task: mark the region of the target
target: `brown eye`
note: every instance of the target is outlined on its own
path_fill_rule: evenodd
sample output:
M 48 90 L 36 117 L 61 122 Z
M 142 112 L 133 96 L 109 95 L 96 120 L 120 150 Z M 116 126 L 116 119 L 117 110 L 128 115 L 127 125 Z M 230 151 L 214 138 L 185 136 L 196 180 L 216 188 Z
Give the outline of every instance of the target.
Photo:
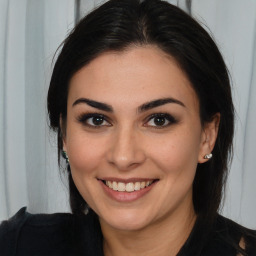
M 150 116 L 145 126 L 148 126 L 158 128 L 163 128 L 168 126 L 172 124 L 177 122 L 175 118 L 169 114 L 160 113 L 158 114 L 154 114 Z
M 105 126 L 111 126 L 111 125 L 106 119 L 104 115 L 98 114 L 85 114 L 78 118 L 78 121 L 82 123 L 83 125 L 94 128 L 99 128 Z
M 166 124 L 167 121 L 166 118 L 162 117 L 157 117 L 153 118 L 153 121 L 154 125 L 158 126 L 162 126 Z
M 88 123 L 90 119 L 91 124 L 98 126 L 98 125 L 102 125 L 104 122 L 104 118 L 102 117 L 93 117 L 87 120 Z

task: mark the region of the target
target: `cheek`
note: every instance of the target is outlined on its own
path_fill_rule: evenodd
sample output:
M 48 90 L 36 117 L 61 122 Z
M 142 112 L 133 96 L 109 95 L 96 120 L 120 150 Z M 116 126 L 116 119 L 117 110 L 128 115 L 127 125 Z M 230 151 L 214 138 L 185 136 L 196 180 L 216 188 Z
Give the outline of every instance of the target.
M 72 169 L 72 171 L 81 172 L 88 172 L 86 173 L 93 171 L 100 163 L 103 158 L 104 153 L 105 149 L 104 150 L 104 145 L 106 145 L 102 139 L 101 140 L 95 139 L 91 139 L 90 136 L 85 136 L 84 134 L 74 133 L 73 131 L 72 135 L 67 142 L 67 150 L 69 157 L 70 162 Z
M 198 157 L 200 146 L 200 134 L 187 129 L 184 131 L 179 131 L 171 134 L 159 143 L 154 143 L 155 147 L 150 147 L 150 154 L 154 160 L 157 165 L 163 170 L 168 173 L 175 175 L 181 172 L 192 172 L 192 174 L 196 171 Z

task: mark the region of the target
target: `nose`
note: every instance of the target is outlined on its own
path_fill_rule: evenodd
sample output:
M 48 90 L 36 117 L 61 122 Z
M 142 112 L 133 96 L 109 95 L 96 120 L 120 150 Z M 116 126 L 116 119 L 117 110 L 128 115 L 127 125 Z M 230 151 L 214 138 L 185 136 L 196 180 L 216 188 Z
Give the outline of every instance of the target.
M 118 131 L 114 134 L 113 133 L 113 138 L 111 143 L 107 158 L 109 163 L 113 165 L 118 169 L 122 171 L 127 171 L 132 169 L 138 166 L 144 162 L 146 158 L 140 138 L 140 134 L 132 129 L 127 128 L 123 128 Z

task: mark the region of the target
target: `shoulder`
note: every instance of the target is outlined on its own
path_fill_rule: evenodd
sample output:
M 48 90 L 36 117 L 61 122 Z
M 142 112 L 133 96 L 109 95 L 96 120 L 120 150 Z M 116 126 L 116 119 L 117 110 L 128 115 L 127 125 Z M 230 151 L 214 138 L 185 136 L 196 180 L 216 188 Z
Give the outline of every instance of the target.
M 202 217 L 198 217 L 194 227 L 187 241 L 182 249 L 178 255 L 181 256 L 224 256 L 256 256 L 256 231 L 248 229 L 231 220 L 220 215 L 217 215 L 212 223 L 207 222 L 207 219 Z M 239 246 L 241 239 L 244 243 L 244 250 Z
M 226 253 L 222 255 L 239 255 L 239 251 L 241 254 L 244 248 L 246 253 L 240 255 L 256 256 L 256 231 L 246 228 L 231 220 L 223 216 L 218 215 L 215 223 L 210 242 L 209 243 L 209 247 L 212 251 L 216 251 L 216 253 L 224 252 Z M 243 249 L 239 246 L 243 240 L 244 247 Z M 218 254 L 221 255 L 223 254 Z
M 0 228 L 0 247 L 1 255 L 80 255 L 79 241 L 86 240 L 89 236 L 91 221 L 91 216 L 84 216 L 80 217 L 67 213 L 45 214 L 31 214 L 26 211 L 26 208 L 22 208 L 10 219 L 1 223 Z
M 0 226 L 0 251 L 6 256 L 8 252 L 11 256 L 13 254 L 15 250 L 16 238 L 18 233 L 28 218 L 29 217 L 27 213 L 26 214 L 26 209 L 25 207 L 21 209 L 13 216 L 13 217 L 8 220 L 2 222 Z

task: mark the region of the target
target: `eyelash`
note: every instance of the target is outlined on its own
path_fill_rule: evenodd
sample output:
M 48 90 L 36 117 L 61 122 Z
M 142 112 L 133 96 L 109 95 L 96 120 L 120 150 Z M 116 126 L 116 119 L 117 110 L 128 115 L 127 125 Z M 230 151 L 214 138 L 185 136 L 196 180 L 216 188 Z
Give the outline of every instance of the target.
M 82 114 L 76 119 L 81 123 L 82 123 L 86 126 L 90 128 L 97 129 L 98 129 L 104 126 L 111 126 L 110 122 L 109 122 L 107 117 L 105 115 L 97 113 L 90 113 L 86 114 Z M 88 120 L 91 118 L 99 118 L 103 120 L 103 122 L 106 122 L 110 125 L 92 125 L 88 123 Z
M 108 127 L 113 125 L 108 121 L 108 119 L 105 115 L 97 113 L 90 113 L 86 114 L 82 114 L 76 119 L 81 123 L 90 128 L 97 129 L 108 126 Z M 173 116 L 167 113 L 157 113 L 150 115 L 146 120 L 144 125 L 142 126 L 149 127 L 156 129 L 162 129 L 178 122 Z M 150 121 L 155 119 L 156 118 L 160 118 L 165 119 L 164 124 L 164 125 L 157 126 L 159 125 L 148 125 L 148 124 Z M 88 121 L 91 118 L 100 118 L 104 124 L 104 122 L 107 122 L 108 124 L 101 125 L 103 124 L 95 125 L 89 124 Z M 167 124 L 165 123 L 168 122 Z
M 155 113 L 157 114 L 153 114 L 148 117 L 144 126 L 148 126 L 151 127 L 155 129 L 162 129 L 167 127 L 173 124 L 177 123 L 177 120 L 171 115 L 167 113 Z M 155 119 L 156 118 L 161 118 L 165 119 L 165 124 L 167 120 L 168 123 L 167 124 L 158 126 L 159 125 L 152 126 L 154 125 L 147 125 L 148 122 Z

